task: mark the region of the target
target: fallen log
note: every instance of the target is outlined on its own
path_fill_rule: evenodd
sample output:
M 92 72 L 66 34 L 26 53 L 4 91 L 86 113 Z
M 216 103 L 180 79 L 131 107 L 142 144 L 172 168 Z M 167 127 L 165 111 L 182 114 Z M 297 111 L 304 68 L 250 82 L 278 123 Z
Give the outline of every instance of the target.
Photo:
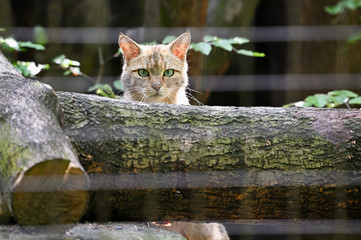
M 297 108 L 256 108 L 179 106 L 175 105 L 132 103 L 81 94 L 63 92 L 58 94 L 64 110 L 65 118 L 65 130 L 78 152 L 81 163 L 89 174 L 92 184 L 91 200 L 86 219 L 111 220 L 191 220 L 229 219 L 298 218 L 314 219 L 323 218 L 359 218 L 361 214 L 361 138 L 361 113 L 357 110 Z
M 88 200 L 87 188 L 89 184 L 89 179 L 81 166 L 68 138 L 61 127 L 63 119 L 62 112 L 56 94 L 49 86 L 34 80 L 26 79 L 20 75 L 0 52 L 0 173 L 1 177 L 0 186 L 2 209 L 5 213 L 11 214 L 19 224 L 26 225 L 65 223 L 73 223 L 78 221 L 83 215 L 87 206 Z

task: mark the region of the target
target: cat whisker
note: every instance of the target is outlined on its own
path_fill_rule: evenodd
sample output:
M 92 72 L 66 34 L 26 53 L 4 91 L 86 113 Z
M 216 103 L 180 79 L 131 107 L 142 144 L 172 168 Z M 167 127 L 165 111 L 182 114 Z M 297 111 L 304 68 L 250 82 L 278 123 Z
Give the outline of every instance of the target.
M 195 97 L 189 93 L 186 93 L 186 96 L 190 99 L 194 100 L 199 106 L 203 106 L 205 105 L 201 102 Z
M 141 88 L 132 88 L 132 90 L 129 90 L 130 94 L 132 95 L 134 99 L 137 99 L 141 101 L 141 102 L 147 98 L 146 94 L 143 93 Z
M 146 101 L 148 97 L 145 93 L 140 101 L 141 102 L 146 102 Z
M 187 86 L 186 85 L 186 89 L 187 89 L 191 92 L 193 92 L 203 95 L 205 94 L 201 92 L 191 88 Z

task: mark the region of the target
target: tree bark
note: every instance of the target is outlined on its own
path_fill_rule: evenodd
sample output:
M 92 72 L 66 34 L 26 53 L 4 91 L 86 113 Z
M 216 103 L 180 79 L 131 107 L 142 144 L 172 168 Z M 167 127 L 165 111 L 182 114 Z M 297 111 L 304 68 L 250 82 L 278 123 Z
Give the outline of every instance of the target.
M 90 175 L 92 186 L 91 202 L 86 219 L 117 220 L 191 220 L 258 218 L 359 218 L 361 213 L 360 196 L 361 123 L 360 112 L 356 110 L 299 108 L 264 108 L 206 107 L 133 103 L 80 94 L 65 93 L 57 93 L 64 109 L 65 119 L 65 130 L 78 152 L 81 163 Z
M 72 223 L 78 221 L 84 214 L 88 201 L 88 194 L 87 189 L 89 180 L 74 151 L 68 138 L 61 127 L 63 119 L 62 111 L 55 93 L 49 86 L 34 80 L 23 78 L 12 66 L 0 52 L 0 165 L 0 172 L 1 176 L 0 187 L 3 206 L 16 220 L 19 224 L 28 225 L 59 223 Z

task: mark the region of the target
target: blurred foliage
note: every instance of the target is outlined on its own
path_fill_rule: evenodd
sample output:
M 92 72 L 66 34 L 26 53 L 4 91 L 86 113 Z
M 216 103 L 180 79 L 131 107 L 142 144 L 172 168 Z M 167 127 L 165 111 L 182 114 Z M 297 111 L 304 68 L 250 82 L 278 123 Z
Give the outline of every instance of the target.
M 360 107 L 361 103 L 361 96 L 351 91 L 347 90 L 333 90 L 335 91 L 331 91 L 326 94 L 317 94 L 306 97 L 305 101 L 300 101 L 295 103 L 291 103 L 289 104 L 283 106 L 285 107 L 309 107 L 328 108 L 345 107 L 350 108 L 350 105 L 354 105 Z
M 82 77 L 94 83 L 95 84 L 88 89 L 89 92 L 94 92 L 99 95 L 112 98 L 119 98 L 113 91 L 112 87 L 108 84 L 101 83 L 102 74 L 104 69 L 104 65 L 111 60 L 120 56 L 122 53 L 120 47 L 117 52 L 110 56 L 104 59 L 101 49 L 99 51 L 100 67 L 97 79 L 91 77 L 81 71 L 81 63 L 75 60 L 68 59 L 64 54 L 56 57 L 52 60 L 52 64 L 38 64 L 32 61 L 31 62 L 27 62 L 10 59 L 13 65 L 26 77 L 34 77 L 42 71 L 56 67 L 64 70 L 64 76 L 69 75 L 73 75 L 78 77 Z M 254 52 L 250 50 L 240 49 L 235 47 L 249 42 L 248 39 L 237 37 L 227 39 L 206 35 L 201 42 L 191 44 L 190 49 L 200 52 L 205 55 L 209 55 L 211 53 L 213 46 L 228 51 L 233 51 L 239 54 L 254 57 L 265 57 L 265 53 Z M 31 41 L 25 42 L 18 41 L 11 37 L 0 37 L 0 50 L 15 53 L 32 49 L 42 51 L 46 49 L 44 45 L 47 43 L 48 39 L 45 28 L 37 25 L 34 29 L 34 38 L 37 43 L 29 42 Z M 161 44 L 166 44 L 171 42 L 177 38 L 171 35 L 164 38 Z M 114 88 L 121 91 L 123 87 L 119 79 L 113 82 Z M 148 44 L 157 44 L 157 42 L 145 43 Z M 4 32 L 6 30 L 0 28 L 0 32 Z
M 350 105 L 357 107 L 361 107 L 361 96 L 351 91 L 347 90 L 336 90 L 328 92 L 327 94 L 321 94 L 319 93 L 306 97 L 304 101 L 301 101 L 284 105 L 284 107 L 307 107 L 330 108 L 335 108 L 346 107 L 350 110 Z M 332 15 L 336 15 L 340 16 L 344 14 L 348 10 L 354 11 L 361 8 L 361 0 L 340 0 L 336 5 L 332 6 L 326 6 L 325 8 L 326 12 Z M 357 41 L 361 40 L 361 32 L 359 32 L 350 37 L 347 42 L 350 43 L 354 43 Z
M 336 5 L 332 6 L 326 6 L 325 8 L 326 12 L 332 15 L 336 15 L 340 17 L 340 16 L 344 15 L 347 11 L 354 11 L 361 8 L 361 0 L 340 0 Z M 361 32 L 359 32 L 354 34 L 348 39 L 348 43 L 354 43 L 360 40 L 361 40 Z M 361 14 L 359 17 L 360 21 L 361 19 Z
M 325 9 L 329 14 L 334 15 L 338 15 L 343 13 L 348 10 L 352 10 L 353 11 L 360 7 L 361 7 L 361 0 L 340 0 L 336 5 L 332 6 L 326 6 Z

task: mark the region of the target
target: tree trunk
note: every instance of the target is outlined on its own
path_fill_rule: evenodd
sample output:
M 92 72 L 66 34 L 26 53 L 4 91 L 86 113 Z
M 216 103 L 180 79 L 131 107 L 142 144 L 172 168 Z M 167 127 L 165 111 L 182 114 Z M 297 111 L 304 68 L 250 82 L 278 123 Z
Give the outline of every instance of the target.
M 91 204 L 87 215 L 87 219 L 116 220 L 158 220 L 162 219 L 183 220 L 195 219 L 199 220 L 220 219 L 261 218 L 359 218 L 361 211 L 360 199 L 361 135 L 361 112 L 354 110 L 298 108 L 248 108 L 226 107 L 203 107 L 157 104 L 132 103 L 75 93 L 58 93 L 65 115 L 65 130 L 78 152 L 81 163 L 90 175 L 92 185 Z
M 61 127 L 63 119 L 62 111 L 54 91 L 47 85 L 42 84 L 37 81 L 23 78 L 12 66 L 0 52 L 0 165 L 1 180 L 0 185 L 2 202 L 19 224 L 28 225 L 56 223 L 70 223 L 78 221 L 84 214 L 88 201 L 88 194 L 87 190 L 89 179 L 81 166 L 68 138 Z

